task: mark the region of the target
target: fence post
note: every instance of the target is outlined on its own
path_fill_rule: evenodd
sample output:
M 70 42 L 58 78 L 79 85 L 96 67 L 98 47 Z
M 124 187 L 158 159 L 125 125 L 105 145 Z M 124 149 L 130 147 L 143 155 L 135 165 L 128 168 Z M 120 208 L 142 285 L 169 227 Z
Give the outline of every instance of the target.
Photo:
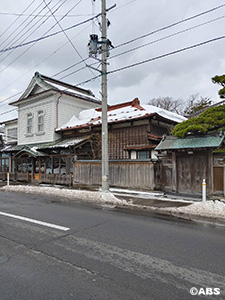
M 206 200 L 206 183 L 205 179 L 203 179 L 202 186 L 202 200 L 205 204 Z
M 7 172 L 7 186 L 9 186 L 9 172 Z

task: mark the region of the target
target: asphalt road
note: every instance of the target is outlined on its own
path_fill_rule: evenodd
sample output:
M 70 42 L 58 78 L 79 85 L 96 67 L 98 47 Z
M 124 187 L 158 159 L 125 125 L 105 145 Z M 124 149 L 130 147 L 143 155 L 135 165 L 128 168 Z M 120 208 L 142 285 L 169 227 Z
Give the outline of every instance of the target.
M 33 195 L 0 192 L 0 300 L 63 300 L 72 299 L 81 300 L 92 299 L 101 300 L 120 299 L 124 300 L 145 299 L 169 300 L 204 299 L 225 299 L 225 227 L 160 217 L 153 215 L 142 215 L 138 213 L 125 211 L 116 211 L 109 207 L 93 206 L 86 204 L 79 203 L 71 205 L 69 202 L 59 203 L 52 198 Z M 191 292 L 201 294 L 201 296 L 191 295 L 189 290 L 194 287 Z M 219 288 L 220 295 L 209 295 L 218 292 Z M 46 222 L 40 224 L 36 221 Z M 20 219 L 24 217 L 29 219 Z

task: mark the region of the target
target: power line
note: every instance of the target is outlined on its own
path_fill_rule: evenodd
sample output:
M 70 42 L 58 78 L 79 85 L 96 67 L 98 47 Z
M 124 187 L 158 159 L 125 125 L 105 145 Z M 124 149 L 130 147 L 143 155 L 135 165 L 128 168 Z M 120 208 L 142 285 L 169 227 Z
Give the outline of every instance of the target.
M 127 68 L 130 68 L 140 64 L 145 63 L 158 59 L 183 51 L 211 42 L 220 39 L 224 38 L 222 37 L 214 39 L 201 43 L 188 47 L 178 50 L 162 55 L 145 61 L 141 62 L 128 66 L 115 70 L 113 70 L 108 74 L 118 72 Z M 98 78 L 102 75 L 99 75 L 78 84 L 79 85 L 81 85 L 94 80 L 97 78 Z M 222 7 L 225 5 L 222 5 L 208 11 L 207 12 L 217 9 Z M 89 19 L 82 22 L 81 23 L 85 22 L 85 23 L 93 19 L 93 18 L 97 18 L 96 17 L 95 15 L 94 17 Z M 74 27 L 74 26 L 78 26 L 80 23 L 75 25 L 63 30 L 68 30 Z M 82 61 L 77 63 L 76 64 L 71 66 L 71 68 L 76 65 L 77 65 L 82 62 Z M 70 74 L 63 77 L 64 78 L 69 76 L 77 71 L 71 73 Z M 204 14 L 205 12 L 202 13 L 197 15 L 195 17 Z M 52 75 L 54 76 L 58 75 L 60 72 L 56 73 L 58 74 Z M 190 19 L 193 18 L 194 16 L 192 17 L 186 19 Z M 59 33 L 58 31 L 57 33 L 53 33 L 55 34 Z M 197 25 L 195 26 L 199 26 L 201 25 Z M 173 35 L 177 34 L 179 33 L 176 33 Z M 68 70 L 70 67 L 67 68 L 67 69 Z M 96 15 L 99 16 L 100 14 Z M 142 35 L 140 38 L 143 37 Z M 182 21 L 177 22 L 178 23 Z M 191 30 L 189 29 L 188 29 L 186 30 Z M 170 36 L 165 37 L 166 38 Z M 155 41 L 154 41 L 152 42 L 157 42 Z M 64 70 L 62 71 L 67 71 L 65 70 Z
M 23 29 L 24 30 L 23 28 L 21 32 L 20 30 L 20 34 L 22 31 L 22 36 L 21 36 L 12 44 L 11 45 L 11 46 L 20 39 L 20 37 L 24 37 L 24 35 L 34 28 L 34 26 L 38 24 L 41 20 L 38 20 L 33 26 L 27 29 L 25 33 L 23 33 Z M 46 22 L 48 18 L 51 18 L 49 17 L 43 21 L 41 21 L 43 22 L 31 32 L 27 37 L 23 39 L 22 43 L 25 42 L 28 37 L 29 37 L 36 31 Z M 55 10 L 56 11 L 63 5 L 66 0 L 64 0 L 64 2 L 59 5 Z M 54 9 L 61 1 L 62 0 L 59 0 L 55 6 L 54 5 Z M 36 18 L 33 18 L 28 24 L 28 25 L 32 23 L 32 21 Z M 12 53 L 11 51 L 2 61 Z M 47 9 L 47 5 L 45 5 L 45 6 L 41 11 L 45 9 L 46 7 Z M 50 30 L 46 31 L 48 32 L 54 27 L 54 25 Z M 52 2 L 52 0 L 48 3 L 48 4 Z M 12 40 L 13 41 L 15 38 Z
M 116 73 L 117 72 L 127 69 L 144 64 L 152 61 L 166 57 L 172 55 L 188 50 L 204 45 L 209 43 L 224 39 L 225 37 L 225 36 L 221 36 L 219 37 L 202 42 L 197 44 L 180 49 L 174 51 L 161 55 L 158 56 L 153 58 L 147 59 L 143 61 L 138 62 L 130 65 L 119 68 L 108 72 L 108 74 Z
M 115 46 L 114 48 L 117 48 L 128 44 L 138 40 L 162 31 L 170 28 L 180 24 L 191 20 L 209 13 L 221 8 L 225 6 L 225 4 L 223 4 L 208 10 L 195 15 L 184 19 L 171 24 L 161 28 L 153 31 L 149 33 L 142 35 L 133 39 L 123 43 Z
M 98 17 L 102 14 L 100 13 L 96 15 L 95 16 L 78 23 L 69 27 L 65 28 L 64 30 L 60 30 L 51 34 L 45 35 L 39 38 L 29 41 L 25 43 L 19 44 L 15 46 L 10 47 L 6 49 L 1 49 L 0 52 L 1 53 L 10 51 L 14 49 L 15 49 L 35 43 L 40 41 L 54 36 L 66 31 L 68 31 L 86 23 L 89 22 Z
M 147 43 L 125 51 L 123 52 L 110 57 L 109 59 L 112 59 L 117 57 L 131 52 L 142 48 L 153 44 L 164 40 L 178 35 L 182 33 L 188 32 L 189 31 L 211 23 L 215 21 L 221 20 L 221 19 L 225 18 L 225 15 L 224 15 L 217 18 L 204 22 L 194 26 L 188 28 L 174 33 L 163 37 L 153 41 Z M 113 47 L 112 51 L 114 49 Z
M 10 42 L 12 42 L 11 45 L 11 46 L 15 44 L 15 43 L 20 40 L 20 38 L 25 36 L 26 32 L 27 33 L 34 28 L 34 26 L 38 24 L 41 20 L 40 19 L 35 22 L 32 27 L 28 28 L 25 32 L 24 34 L 23 30 L 27 28 L 27 26 L 33 22 L 35 18 L 33 18 L 19 33 L 23 34 L 18 37 L 18 33 L 17 35 L 17 36 L 13 38 L 7 45 L 10 45 Z M 29 37 L 43 25 L 47 20 L 46 18 L 42 23 L 31 32 L 28 36 L 24 38 L 22 42 L 27 41 L 25 40 Z M 13 50 L 12 52 L 9 52 L 0 62 L 4 61 L 8 56 L 12 54 Z M 47 7 L 45 6 L 41 11 L 45 9 Z M 56 4 L 57 5 L 60 1 Z M 2 55 L 5 53 L 0 54 Z M 50 3 L 52 0 L 49 2 Z M 8 67 L 7 65 L 6 68 Z M 15 40 L 16 38 L 16 41 Z
M 0 73 L 1 73 L 11 65 L 22 56 L 33 47 L 36 42 L 35 43 L 30 45 L 30 47 L 23 52 L 23 53 L 18 56 L 9 64 L 3 69 L 0 71 Z M 56 9 L 54 12 L 58 10 L 66 1 L 67 0 L 64 0 L 64 2 L 60 4 L 61 5 L 57 8 Z M 47 33 L 53 28 L 57 25 L 56 24 L 54 25 L 44 34 L 43 35 L 43 36 Z M 42 23 L 43 24 L 46 20 Z M 59 2 L 57 4 L 61 1 L 59 0 Z M 79 0 L 81 1 L 83 0 Z M 61 19 L 63 19 L 62 17 Z
M 23 14 L 23 13 L 29 9 L 33 4 L 36 0 L 33 0 L 26 8 L 21 14 L 17 14 L 18 18 L 17 16 L 16 20 L 13 21 L 0 35 L 0 37 L 10 29 L 17 21 Z M 2 13 L 0 13 L 0 14 L 4 14 Z
M 27 74 L 31 72 L 34 68 L 36 71 L 36 67 L 37 67 L 41 64 L 47 60 L 59 51 L 64 47 L 66 46 L 68 42 L 61 46 L 56 50 L 53 52 L 40 62 L 34 66 L 18 78 L 17 79 L 13 81 L 2 89 L 1 88 L 0 92 L 13 84 L 23 77 Z M 84 29 L 74 36 L 73 35 L 72 40 L 80 34 L 86 29 L 91 25 L 89 25 L 84 28 Z M 64 72 L 66 70 L 63 70 L 53 75 L 50 77 L 54 77 Z M 83 62 L 81 61 L 73 65 L 74 66 L 79 64 Z M 6 99 L 2 101 L 1 102 L 8 100 Z M 85 60 L 89 58 L 88 56 Z M 19 92 L 22 93 L 22 92 L 23 91 Z M 66 69 L 68 69 L 67 67 Z
M 63 33 L 64 34 L 71 45 L 83 62 L 84 60 L 75 46 L 72 42 L 67 34 L 64 30 L 60 23 L 57 19 L 52 11 L 48 5 L 47 5 L 45 0 L 42 1 L 46 4 L 46 5 L 49 11 L 62 31 Z M 76 6 L 83 0 L 79 0 L 75 6 Z
M 47 6 L 49 10 L 56 22 L 59 26 L 63 33 L 66 37 L 69 42 L 75 51 L 81 59 L 82 62 L 84 63 L 87 68 L 88 66 L 83 58 L 71 40 L 68 35 L 64 30 L 60 23 L 54 15 L 54 14 L 51 10 L 48 5 Z M 79 0 L 75 6 L 73 7 L 75 7 L 80 4 L 80 2 L 83 0 Z M 94 75 L 93 71 L 90 69 L 88 70 Z M 44 2 L 45 4 L 45 0 L 43 0 Z
M 24 17 L 28 16 L 41 17 L 46 17 L 44 16 L 48 17 L 52 15 L 33 14 L 28 14 L 20 13 L 22 14 L 16 13 L 8 13 L 0 12 L 0 15 L 11 16 L 15 16 Z M 70 15 L 65 16 L 68 17 L 75 17 L 90 16 L 94 16 L 91 14 L 75 14 L 77 15 L 72 14 Z M 61 17 L 64 15 L 54 15 L 57 17 Z M 36 0 L 32 1 L 34 2 Z
M 62 73 L 63 73 L 76 66 L 82 63 L 83 61 L 84 60 L 80 61 L 64 69 L 53 75 L 51 76 L 54 77 L 55 77 Z M 85 61 L 90 58 L 88 57 L 84 59 Z M 82 69 L 86 67 L 87 66 L 83 67 Z
M 126 66 L 110 71 L 107 72 L 107 74 L 111 74 L 125 70 L 131 68 L 147 63 L 153 61 L 166 57 L 172 55 L 177 54 L 184 51 L 192 49 L 197 47 L 202 46 L 209 43 L 221 40 L 225 38 L 225 36 L 220 36 L 222 37 L 219 37 L 202 42 L 197 44 L 180 49 L 152 58 Z M 93 81 L 97 78 L 101 76 L 101 74 L 99 75 L 94 77 L 87 80 L 81 82 L 76 85 L 83 85 L 89 82 Z
M 20 94 L 21 93 L 23 92 L 18 92 L 18 93 L 11 95 L 13 96 L 7 97 L 7 98 L 0 101 L 1 106 L 0 104 L 0 107 L 7 104 L 6 102 L 6 104 L 2 104 L 4 102 L 5 102 L 10 99 Z
M 25 25 L 25 23 L 29 20 L 30 16 L 29 16 L 14 30 L 13 35 L 14 33 L 15 37 L 13 37 L 10 41 L 3 49 L 7 49 L 6 47 L 10 45 L 11 41 L 12 43 L 14 39 L 18 37 L 18 35 L 22 33 L 26 28 L 27 30 L 28 25 L 32 23 L 35 18 L 33 18 Z M 6 43 L 6 41 L 10 39 L 11 35 L 8 35 L 8 36 L 0 45 L 1 46 Z M 33 12 L 37 10 L 38 9 L 42 6 L 42 3 L 40 4 L 36 7 L 35 8 L 33 11 Z M 19 31 L 19 33 L 17 33 L 18 31 L 21 27 L 23 28 Z M 41 11 L 44 9 L 42 8 L 40 11 Z M 24 27 L 21 26 L 23 26 L 24 24 Z M 12 47 L 12 44 L 11 45 Z
M 213 22 L 224 18 L 225 16 L 225 15 L 220 17 L 219 17 L 202 23 L 194 26 L 177 32 L 166 36 L 156 40 L 150 42 L 136 47 L 123 52 L 115 55 L 108 58 L 110 60 L 125 54 L 127 54 L 131 52 L 139 49 L 153 44 L 169 38 L 177 35 L 197 28 L 208 24 Z M 68 77 L 86 68 L 84 67 L 82 67 L 60 78 L 61 79 Z M 73 67 L 81 63 L 82 62 L 78 62 L 78 63 L 69 67 L 62 71 L 63 72 L 67 71 Z M 95 63 L 88 65 L 91 66 L 98 64 L 98 62 L 93 62 Z M 55 75 L 62 73 L 60 72 Z M 113 47 L 112 51 L 114 49 Z
M 109 57 L 109 59 L 113 59 L 114 58 L 141 48 L 152 44 L 163 40 L 174 36 L 182 33 L 196 28 L 224 18 L 224 16 L 222 16 L 209 21 L 208 21 L 192 27 L 186 29 L 178 32 L 156 40 L 136 47 L 123 52 L 118 54 L 111 57 Z M 161 31 L 179 24 L 193 19 L 201 16 L 223 7 L 225 6 L 225 4 L 218 6 L 211 9 L 198 14 L 179 21 L 175 23 L 171 24 L 147 34 L 141 36 L 126 42 L 123 44 L 114 47 L 112 50 L 114 50 L 119 47 L 125 44 L 131 43 L 135 40 L 140 39 L 147 36 Z M 69 74 L 62 77 L 60 79 L 70 76 L 84 69 L 86 67 L 84 67 L 69 73 Z M 72 66 L 67 68 L 67 70 L 72 69 L 73 65 Z M 97 64 L 96 62 L 90 65 L 91 66 Z

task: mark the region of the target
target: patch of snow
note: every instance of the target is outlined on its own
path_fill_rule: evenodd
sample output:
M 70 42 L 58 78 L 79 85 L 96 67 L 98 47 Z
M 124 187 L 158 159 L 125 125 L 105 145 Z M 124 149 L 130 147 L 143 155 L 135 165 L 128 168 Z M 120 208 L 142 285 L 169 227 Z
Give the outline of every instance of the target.
M 37 152 L 37 147 L 32 147 L 31 150 L 35 152 Z
M 149 113 L 156 113 L 165 118 L 170 119 L 177 122 L 182 122 L 186 120 L 187 120 L 187 118 L 172 112 L 166 110 L 161 108 L 150 105 L 142 105 L 143 108 Z
M 114 188 L 110 188 L 110 191 L 113 192 L 123 193 L 136 194 L 153 197 L 162 196 L 165 194 L 161 192 L 148 192 L 144 191 L 132 190 L 126 189 Z
M 91 202 L 102 203 L 116 205 L 127 205 L 127 201 L 116 198 L 112 193 L 108 192 L 98 192 L 92 191 L 76 190 L 64 188 L 47 187 L 27 186 L 21 185 L 13 186 L 15 185 L 11 185 L 9 186 L 5 186 L 1 188 L 2 190 L 12 192 L 30 193 L 42 195 L 46 195 L 54 197 L 65 198 L 69 199 L 73 201 L 80 200 Z
M 164 211 L 167 211 L 173 214 L 182 214 L 196 216 L 214 218 L 218 218 L 225 219 L 225 204 L 223 201 L 215 200 L 216 201 L 211 201 L 194 203 L 188 206 L 183 207 L 171 208 L 163 208 Z

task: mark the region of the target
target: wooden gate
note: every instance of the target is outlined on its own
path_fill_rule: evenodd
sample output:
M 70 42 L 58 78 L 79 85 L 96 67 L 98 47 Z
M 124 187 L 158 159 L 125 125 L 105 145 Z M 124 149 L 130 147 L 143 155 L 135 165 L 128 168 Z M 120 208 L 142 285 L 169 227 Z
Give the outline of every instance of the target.
M 197 154 L 195 153 L 194 155 L 190 154 L 191 155 L 177 155 L 177 192 L 181 193 L 194 194 L 201 194 L 202 190 L 202 180 L 205 179 L 207 183 L 208 179 L 208 159 L 207 155 L 202 154 Z
M 224 170 L 223 166 L 221 166 L 215 167 L 214 165 L 213 170 L 213 186 L 214 192 L 222 192 L 223 194 L 224 188 Z

